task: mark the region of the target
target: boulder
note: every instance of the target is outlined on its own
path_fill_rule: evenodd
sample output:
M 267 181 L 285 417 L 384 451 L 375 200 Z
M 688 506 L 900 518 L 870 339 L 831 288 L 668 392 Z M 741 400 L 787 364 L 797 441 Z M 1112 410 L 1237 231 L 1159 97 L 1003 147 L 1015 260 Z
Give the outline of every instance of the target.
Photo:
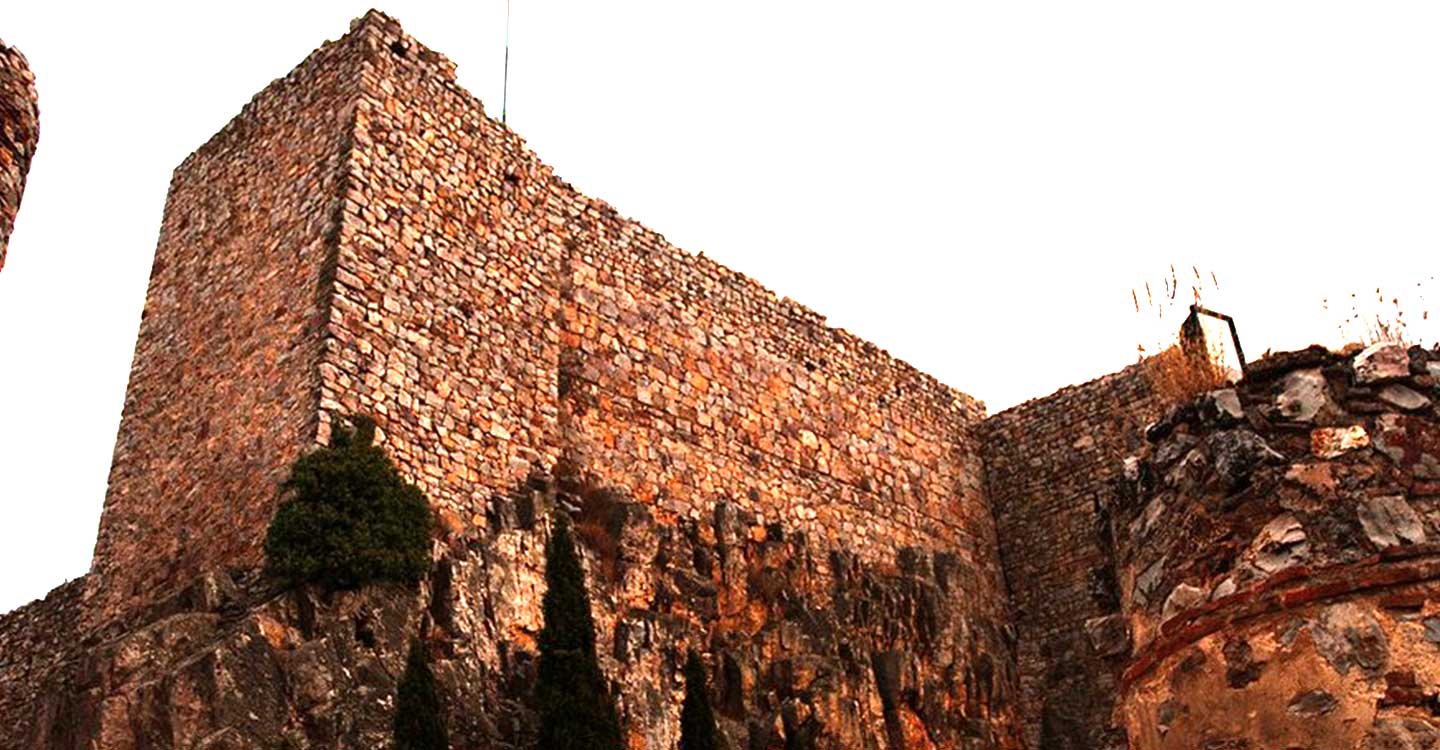
M 1095 652 L 1102 657 L 1120 656 L 1129 653 L 1131 647 L 1130 636 L 1125 618 L 1120 613 L 1087 619 L 1084 624 L 1086 634 Z
M 1251 563 L 1261 572 L 1269 574 L 1300 563 L 1309 556 L 1309 546 L 1307 536 L 1302 526 L 1293 514 L 1286 513 L 1273 519 L 1262 528 L 1250 545 Z
M 1163 605 L 1161 621 L 1167 621 L 1175 616 L 1200 605 L 1206 601 L 1208 595 L 1203 589 L 1189 584 L 1181 583 L 1173 589 Z
M 1403 469 L 1422 479 L 1440 479 L 1440 431 L 1434 424 L 1410 415 L 1383 414 L 1376 421 L 1375 447 Z
M 1279 463 L 1285 460 L 1283 455 L 1272 449 L 1266 441 L 1257 434 L 1247 429 L 1235 429 L 1215 433 L 1208 439 L 1215 474 L 1228 492 L 1234 492 L 1248 486 L 1251 474 L 1258 468 L 1267 463 Z

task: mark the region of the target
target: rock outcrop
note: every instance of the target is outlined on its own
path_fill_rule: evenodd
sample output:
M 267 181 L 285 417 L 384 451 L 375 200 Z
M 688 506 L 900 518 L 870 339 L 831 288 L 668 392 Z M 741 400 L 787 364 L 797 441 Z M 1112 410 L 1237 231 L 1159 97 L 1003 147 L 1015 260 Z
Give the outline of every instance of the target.
M 8 243 L 19 207 L 31 161 L 38 141 L 39 131 L 38 101 L 34 77 L 23 54 L 18 50 L 0 41 L 0 270 L 4 265 Z
M 326 748 L 383 747 L 388 742 L 394 692 L 411 638 L 423 639 L 446 698 L 455 748 L 527 748 L 535 726 L 528 689 L 533 685 L 548 512 L 558 505 L 574 512 L 589 575 L 602 664 L 613 683 L 629 747 L 669 748 L 676 744 L 684 658 L 688 647 L 703 653 L 721 731 L 733 748 L 1017 748 L 1010 641 L 1005 623 L 974 616 L 963 595 L 973 585 L 952 554 L 900 549 L 893 567 L 870 567 L 844 551 L 823 548 L 777 524 L 752 534 L 754 519 L 726 504 L 702 522 L 658 523 L 646 506 L 607 492 L 540 480 L 495 509 L 495 522 L 482 537 L 452 537 L 438 548 L 436 570 L 418 590 L 383 587 L 331 594 L 308 588 L 280 592 L 255 573 L 211 573 L 136 618 L 80 641 L 60 636 L 45 643 L 12 643 L 4 628 L 37 611 L 56 612 L 54 602 L 39 603 L 0 620 L 0 640 L 11 654 L 44 654 L 51 660 L 36 666 L 0 661 L 2 681 L 33 681 L 32 711 L 0 732 L 3 746 L 61 750 L 90 748 Z M 75 607 L 75 583 L 55 596 Z

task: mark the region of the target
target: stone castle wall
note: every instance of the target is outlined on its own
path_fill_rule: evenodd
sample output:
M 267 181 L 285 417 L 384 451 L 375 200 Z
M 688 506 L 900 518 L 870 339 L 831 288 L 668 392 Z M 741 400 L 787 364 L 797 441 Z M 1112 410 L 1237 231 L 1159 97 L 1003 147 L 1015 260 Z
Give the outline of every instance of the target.
M 358 77 L 353 54 L 346 44 L 330 44 L 255 97 L 236 118 L 174 171 L 130 375 L 90 579 L 100 603 L 95 616 L 109 618 L 183 584 L 208 566 L 253 564 L 259 560 L 259 535 L 277 503 L 277 484 L 296 454 L 314 442 L 317 426 L 321 333 L 328 314 L 328 292 Z
M 1085 624 L 1098 623 L 1118 610 L 1102 507 L 1120 486 L 1122 461 L 1139 448 L 1145 426 L 1161 409 L 1141 363 L 1116 373 L 1037 399 L 990 417 L 982 430 L 989 494 L 999 528 L 1000 552 L 1014 608 L 1023 719 L 1029 747 L 1052 749 L 1105 748 L 1116 740 L 1110 717 L 1118 667 L 1112 645 L 1091 643 Z
M 1126 727 L 1133 750 L 1172 748 L 1420 748 L 1440 744 L 1440 516 L 1440 389 L 1440 353 L 1384 344 L 1339 355 L 1317 348 L 1262 360 L 1238 387 L 1171 413 L 1149 431 L 1151 441 L 1125 491 L 1115 496 L 1111 516 L 1124 624 L 1133 642 L 1118 689 L 1117 719 Z
M 482 523 L 487 497 L 519 484 L 535 466 L 567 462 L 599 482 L 620 486 L 672 518 L 707 516 L 718 498 L 866 550 L 943 539 L 977 557 L 994 548 L 993 531 L 980 491 L 981 468 L 972 429 L 984 412 L 978 404 L 728 269 L 670 246 L 663 238 L 563 184 L 438 66 L 416 59 L 425 54 L 415 41 L 397 36 L 399 47 L 365 60 L 372 83 L 360 102 L 353 165 L 325 371 L 326 415 L 377 412 L 389 448 L 465 523 Z M 843 516 L 859 512 L 880 541 L 867 540 L 864 522 L 845 526 Z
M 38 142 L 39 122 L 38 101 L 34 77 L 23 54 L 0 41 L 0 269 L 3 269 L 8 243 L 23 194 L 27 175 Z
M 327 439 L 335 422 L 357 412 L 376 416 L 385 448 L 438 506 L 450 545 L 485 545 L 454 615 L 462 632 L 453 658 L 471 674 L 504 673 L 533 648 L 543 582 L 534 484 L 559 481 L 582 515 L 591 547 L 628 550 L 633 571 L 597 591 L 597 619 L 632 745 L 671 744 L 673 696 L 654 687 L 672 681 L 683 642 L 730 654 L 736 700 L 823 738 L 820 747 L 887 745 L 890 737 L 930 735 L 967 748 L 1013 747 L 1018 741 L 1007 611 L 975 432 L 984 407 L 730 270 L 682 251 L 562 182 L 454 81 L 453 66 L 374 13 L 253 101 L 240 118 L 176 171 L 146 310 L 90 586 L 108 618 L 140 609 L 209 568 L 254 566 L 284 471 L 297 452 Z M 670 543 L 628 541 L 615 515 L 655 519 L 645 539 L 669 539 L 685 527 L 685 545 L 724 545 L 728 556 L 670 581 L 649 568 L 675 564 Z M 883 603 L 858 603 L 850 587 L 888 580 L 906 581 Z M 785 593 L 767 582 L 792 553 Z M 737 717 L 744 736 L 769 736 Z
M 674 746 L 685 648 L 704 653 L 722 729 L 734 746 L 756 748 L 1121 748 L 1309 746 L 1287 727 L 1323 727 L 1373 748 L 1427 746 L 1440 687 L 1427 647 L 1440 640 L 1433 554 L 1440 480 L 1435 408 L 1438 355 L 1409 352 L 1361 366 L 1322 351 L 1269 359 L 1237 388 L 1165 417 L 1142 364 L 984 419 L 983 406 L 706 257 L 688 254 L 562 181 L 455 81 L 453 65 L 374 11 L 257 96 L 238 117 L 175 171 L 154 264 L 91 575 L 0 619 L 0 745 L 53 750 L 88 747 L 346 747 L 384 742 L 396 668 L 411 637 L 423 637 L 449 697 L 457 747 L 526 747 L 549 510 L 562 506 L 577 519 L 601 648 L 630 748 Z M 435 569 L 419 591 L 373 589 L 331 598 L 309 590 L 278 591 L 255 569 L 288 464 L 358 412 L 376 417 L 383 447 L 432 500 L 443 524 Z M 1253 703 L 1278 731 L 1237 725 Z

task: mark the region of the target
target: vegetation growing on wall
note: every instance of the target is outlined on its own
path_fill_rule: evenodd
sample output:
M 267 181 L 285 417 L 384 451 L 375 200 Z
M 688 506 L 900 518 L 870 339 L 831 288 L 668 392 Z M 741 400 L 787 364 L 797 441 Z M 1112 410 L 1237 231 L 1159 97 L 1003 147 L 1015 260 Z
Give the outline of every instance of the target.
M 383 450 L 374 444 L 375 423 L 366 417 L 355 417 L 352 429 L 337 429 L 330 444 L 297 459 L 283 487 L 288 496 L 270 523 L 265 544 L 268 572 L 291 584 L 316 583 L 337 589 L 353 588 L 380 581 L 416 583 L 430 567 L 430 537 L 433 520 L 422 490 L 405 481 Z
M 406 668 L 397 690 L 394 734 L 396 750 L 448 750 L 449 743 L 443 705 L 423 645 L 418 640 L 411 643 Z
M 709 700 L 704 667 L 697 653 L 690 651 L 684 668 L 685 690 L 680 719 L 681 732 L 679 746 L 680 750 L 719 750 L 717 727 L 712 707 Z
M 1191 308 L 1205 304 L 1204 298 L 1219 291 L 1219 282 L 1214 273 L 1203 274 L 1198 268 L 1192 266 L 1193 281 L 1182 277 L 1171 264 L 1168 273 L 1153 287 L 1148 280 L 1139 289 L 1132 289 L 1132 298 L 1142 331 L 1137 349 L 1145 373 L 1161 403 L 1168 405 L 1186 402 L 1203 393 L 1223 387 L 1231 377 L 1239 377 L 1239 372 L 1229 372 L 1226 359 L 1233 358 L 1227 337 L 1207 336 L 1203 328 L 1190 326 Z M 1240 366 L 1237 357 L 1233 366 Z
M 595 656 L 595 631 L 584 574 L 573 541 L 568 516 L 558 512 L 546 551 L 546 591 L 542 605 L 544 622 L 539 638 L 539 663 L 535 694 L 540 721 L 538 747 L 544 750 L 618 750 L 622 745 L 616 709 Z

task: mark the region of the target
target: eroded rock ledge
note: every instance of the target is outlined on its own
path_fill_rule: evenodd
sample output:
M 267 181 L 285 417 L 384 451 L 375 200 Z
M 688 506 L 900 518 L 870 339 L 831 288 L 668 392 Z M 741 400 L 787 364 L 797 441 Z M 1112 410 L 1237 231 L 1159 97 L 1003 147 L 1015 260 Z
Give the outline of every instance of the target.
M 0 682 L 5 716 L 34 698 L 34 710 L 0 734 L 0 745 L 65 750 L 97 741 L 105 748 L 382 747 L 388 738 L 393 694 L 410 637 L 424 637 L 448 697 L 455 747 L 527 747 L 532 730 L 528 691 L 533 681 L 548 511 L 559 503 L 574 513 L 588 568 L 604 666 L 614 685 L 630 747 L 672 747 L 676 741 L 685 649 L 703 651 L 723 732 L 734 748 L 989 748 L 1018 746 L 1009 686 L 1013 644 L 1003 619 L 979 618 L 965 602 L 975 574 L 953 555 L 903 548 L 885 569 L 862 564 L 842 550 L 821 549 L 777 524 L 761 526 L 723 502 L 704 523 L 657 524 L 646 507 L 614 492 L 539 478 L 496 502 L 485 538 L 453 536 L 440 545 L 435 571 L 417 592 L 384 587 L 330 595 L 311 589 L 279 591 L 254 571 L 210 572 L 148 612 L 80 641 L 64 625 L 78 621 L 84 581 L 68 583 L 47 599 L 0 618 Z M 4 661 L 17 654 L 45 656 L 46 663 Z M 33 685 L 35 695 L 16 695 L 15 685 Z

